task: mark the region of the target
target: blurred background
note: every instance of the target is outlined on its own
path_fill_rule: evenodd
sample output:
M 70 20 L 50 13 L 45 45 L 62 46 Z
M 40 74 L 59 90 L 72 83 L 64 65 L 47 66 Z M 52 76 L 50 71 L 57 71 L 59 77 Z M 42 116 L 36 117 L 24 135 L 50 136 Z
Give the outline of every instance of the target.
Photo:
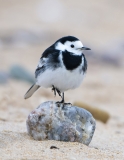
M 49 100 L 59 101 L 60 97 L 55 97 L 50 89 L 46 89 L 42 88 L 29 99 L 24 101 L 23 97 L 26 91 L 27 91 L 34 81 L 34 72 L 43 51 L 61 37 L 69 35 L 77 37 L 82 41 L 84 45 L 92 49 L 92 50 L 84 53 L 88 62 L 88 69 L 87 74 L 81 86 L 74 90 L 65 92 L 66 101 L 73 103 L 78 102 L 89 105 L 91 107 L 101 109 L 111 116 L 107 124 L 109 126 L 115 127 L 115 130 L 121 130 L 124 125 L 124 119 L 123 115 L 124 111 L 124 47 L 124 0 L 93 0 L 95 1 L 90 0 L 86 1 L 82 0 L 73 1 L 69 0 L 51 0 L 53 1 L 45 0 L 0 0 L 0 114 L 0 121 L 24 122 L 29 112 L 36 108 L 40 103 Z

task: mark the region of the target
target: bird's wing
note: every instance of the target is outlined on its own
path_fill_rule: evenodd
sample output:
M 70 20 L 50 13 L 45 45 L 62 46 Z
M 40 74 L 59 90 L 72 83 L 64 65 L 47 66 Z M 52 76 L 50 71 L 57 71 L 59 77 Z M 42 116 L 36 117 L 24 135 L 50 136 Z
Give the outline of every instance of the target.
M 59 50 L 56 50 L 52 48 L 49 48 L 45 50 L 42 55 L 39 62 L 37 67 L 35 71 L 35 77 L 36 79 L 39 75 L 40 73 L 40 75 L 47 69 L 53 69 L 53 70 L 60 66 L 60 62 L 59 58 L 60 52 Z
M 42 54 L 41 58 L 47 58 L 48 56 L 56 51 L 58 51 L 54 49 L 53 45 L 51 46 L 45 50 Z
M 35 71 L 35 78 L 37 78 L 39 74 L 43 73 L 45 70 L 45 65 L 41 63 L 43 62 L 41 61 L 39 61 L 39 63 Z

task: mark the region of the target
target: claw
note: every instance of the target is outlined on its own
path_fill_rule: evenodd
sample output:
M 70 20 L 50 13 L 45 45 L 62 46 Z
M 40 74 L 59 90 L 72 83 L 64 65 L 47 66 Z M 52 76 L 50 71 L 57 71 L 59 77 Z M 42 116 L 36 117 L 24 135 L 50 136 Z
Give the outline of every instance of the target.
M 63 103 L 66 105 L 71 105 L 72 107 L 72 104 L 70 103 Z
M 61 100 L 60 102 L 58 101 L 55 103 L 59 106 L 57 107 L 61 107 L 61 105 L 63 105 L 62 108 L 64 108 L 64 104 Z

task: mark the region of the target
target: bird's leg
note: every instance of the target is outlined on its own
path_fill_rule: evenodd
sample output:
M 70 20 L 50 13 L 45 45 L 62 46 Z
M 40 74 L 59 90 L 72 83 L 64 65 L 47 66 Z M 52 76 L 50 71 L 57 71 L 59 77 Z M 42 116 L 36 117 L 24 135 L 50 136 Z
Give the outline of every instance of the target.
M 62 100 L 64 104 L 65 105 L 73 105 L 70 103 L 64 103 L 65 102 L 64 97 L 64 93 L 63 91 L 63 96 Z
M 62 98 L 61 92 L 56 88 L 56 90 L 59 96 Z
M 64 94 L 64 93 L 63 91 L 62 100 L 60 103 L 64 103 L 66 105 L 73 105 L 70 103 L 65 103 Z
M 63 103 L 64 105 L 64 92 L 63 91 L 61 98 L 63 99 L 58 103 Z
M 57 103 L 60 108 L 60 105 L 58 104 L 63 104 L 62 109 L 63 109 L 65 105 L 73 105 L 70 103 L 65 103 L 64 96 L 64 91 L 61 96 L 62 100 L 60 102 L 56 102 L 56 105 Z M 60 92 L 60 91 L 59 90 L 59 92 Z
M 64 97 L 64 91 L 62 94 L 62 101 L 60 102 L 64 103 L 65 102 Z
M 57 88 L 57 94 L 58 92 L 59 96 L 61 96 L 62 100 L 61 101 L 57 101 L 56 104 L 61 104 L 61 102 L 64 106 L 64 92 L 62 95 L 59 93 L 61 93 Z
M 53 86 L 55 85 L 52 85 L 52 91 L 54 91 L 54 95 L 56 96 L 56 91 L 58 94 L 62 99 L 61 101 L 58 101 L 55 103 L 60 104 L 62 103 L 64 108 L 64 105 L 73 105 L 70 103 L 65 103 L 64 96 L 64 91 L 61 96 L 61 93 L 58 89 Z
M 54 85 L 52 85 L 52 91 L 54 91 L 54 95 L 56 96 L 56 87 L 55 89 Z M 58 92 L 57 91 L 57 93 L 58 93 Z

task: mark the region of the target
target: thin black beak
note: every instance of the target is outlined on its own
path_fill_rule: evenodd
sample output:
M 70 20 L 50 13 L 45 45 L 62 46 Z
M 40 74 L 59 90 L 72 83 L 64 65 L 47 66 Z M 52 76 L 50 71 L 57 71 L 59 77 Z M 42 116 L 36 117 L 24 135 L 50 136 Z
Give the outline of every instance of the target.
M 92 49 L 85 47 L 80 48 L 83 50 L 90 50 Z

